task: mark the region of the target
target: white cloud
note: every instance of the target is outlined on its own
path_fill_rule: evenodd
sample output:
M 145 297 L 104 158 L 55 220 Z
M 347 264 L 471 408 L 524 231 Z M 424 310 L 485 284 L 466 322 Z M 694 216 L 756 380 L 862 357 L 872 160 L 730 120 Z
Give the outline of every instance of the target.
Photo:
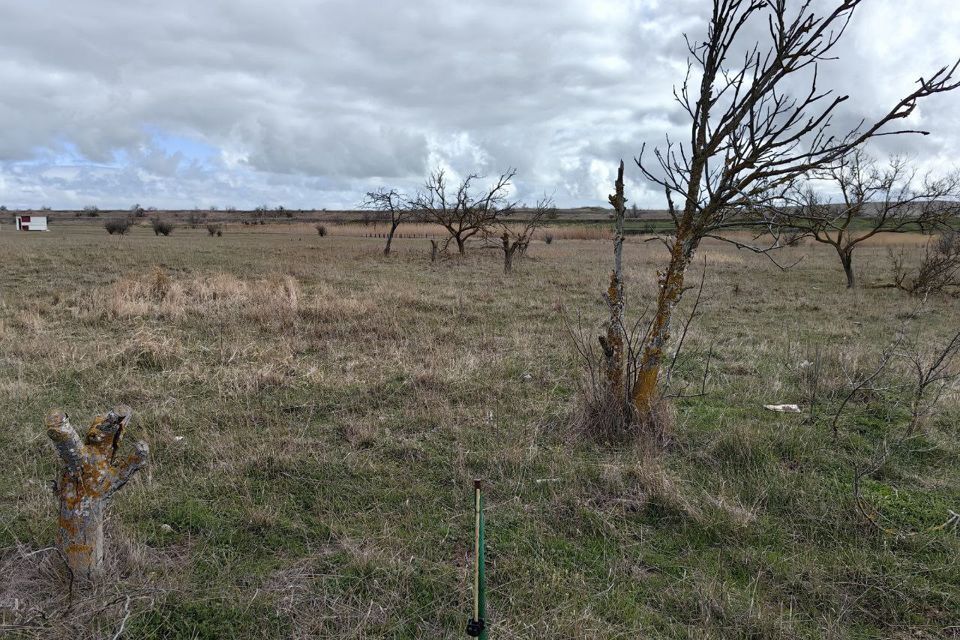
M 134 202 L 159 206 L 284 204 L 293 207 L 354 206 L 365 189 L 384 184 L 414 189 L 433 166 L 444 166 L 459 174 L 476 171 L 492 174 L 516 166 L 520 198 L 551 192 L 562 205 L 603 204 L 617 160 L 636 156 L 643 143 L 661 143 L 665 134 L 683 135 L 683 117 L 672 102 L 671 87 L 682 78 L 686 53 L 682 35 L 701 36 L 708 3 L 698 0 L 603 0 L 453 3 L 438 0 L 362 2 L 293 0 L 129 1 L 88 0 L 81 5 L 63 0 L 6 3 L 0 34 L 0 199 L 9 206 L 128 206 Z M 822 82 L 853 96 L 843 121 L 877 113 L 906 91 L 915 78 L 960 55 L 960 9 L 953 0 L 873 0 L 859 9 L 841 49 L 841 61 L 824 64 Z M 930 165 L 956 162 L 960 149 L 960 93 L 932 99 L 918 110 L 918 122 L 935 133 L 926 139 L 890 138 L 877 147 L 883 152 L 909 150 Z M 662 207 L 662 195 L 642 185 L 635 167 L 628 172 L 631 201 L 646 207 Z

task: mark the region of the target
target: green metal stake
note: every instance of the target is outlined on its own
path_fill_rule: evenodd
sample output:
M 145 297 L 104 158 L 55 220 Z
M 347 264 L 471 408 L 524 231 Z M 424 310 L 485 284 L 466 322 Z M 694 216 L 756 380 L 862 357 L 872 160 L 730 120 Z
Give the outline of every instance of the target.
M 485 580 L 484 557 L 484 529 L 483 506 L 481 492 L 481 481 L 477 478 L 474 482 L 475 530 L 475 560 L 473 592 L 474 596 L 473 609 L 473 616 L 468 622 L 466 631 L 469 636 L 487 640 L 488 636 L 488 630 L 485 623 Z

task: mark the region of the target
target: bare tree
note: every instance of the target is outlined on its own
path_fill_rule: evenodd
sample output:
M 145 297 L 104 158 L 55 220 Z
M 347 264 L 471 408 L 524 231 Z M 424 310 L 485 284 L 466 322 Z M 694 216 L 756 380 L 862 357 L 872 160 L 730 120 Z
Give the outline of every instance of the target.
M 494 225 L 487 231 L 485 237 L 488 246 L 496 246 L 502 249 L 504 258 L 504 271 L 506 275 L 512 272 L 514 257 L 524 255 L 537 229 L 543 226 L 548 219 L 555 214 L 556 210 L 551 197 L 543 196 L 525 219 L 509 223 L 504 219 L 498 219 Z
M 386 256 L 390 255 L 392 242 L 395 233 L 400 224 L 410 219 L 414 213 L 414 209 L 406 199 L 396 190 L 382 187 L 374 191 L 367 192 L 366 197 L 361 206 L 366 209 L 382 213 L 389 216 L 390 222 L 390 227 L 383 253 Z
M 445 248 L 452 240 L 456 243 L 460 256 L 464 255 L 466 242 L 478 234 L 482 235 L 514 211 L 517 204 L 509 199 L 511 182 L 517 171 L 511 169 L 502 174 L 481 192 L 476 192 L 475 183 L 482 178 L 477 174 L 469 174 L 454 188 L 449 184 L 445 171 L 439 168 L 429 176 L 422 191 L 417 195 L 412 204 L 420 219 L 443 226 L 449 235 Z
M 919 230 L 928 231 L 953 225 L 960 214 L 960 203 L 956 199 L 960 192 L 960 172 L 937 178 L 930 172 L 918 182 L 917 173 L 903 157 L 895 157 L 883 168 L 862 149 L 856 149 L 832 166 L 815 172 L 810 176 L 812 180 L 825 181 L 840 190 L 840 202 L 834 202 L 821 196 L 808 184 L 800 185 L 783 210 L 783 223 L 808 235 L 818 242 L 832 246 L 837 252 L 846 277 L 848 288 L 854 288 L 856 281 L 853 265 L 853 252 L 863 242 L 879 234 Z
M 862 0 L 838 0 L 822 15 L 815 11 L 812 0 L 713 0 L 706 40 L 697 44 L 688 40 L 689 62 L 686 79 L 673 94 L 691 121 L 689 141 L 681 144 L 668 139 L 664 148 L 654 150 L 655 164 L 644 159 L 644 149 L 636 161 L 645 178 L 664 189 L 674 227 L 668 267 L 658 273 L 659 290 L 654 314 L 645 337 L 632 399 L 640 414 L 649 413 L 658 396 L 658 378 L 669 340 L 672 312 L 685 291 L 684 276 L 703 238 L 717 238 L 763 253 L 780 245 L 776 234 L 768 247 L 752 246 L 718 234 L 723 229 L 743 224 L 770 225 L 769 205 L 776 204 L 794 181 L 811 171 L 830 166 L 873 137 L 911 132 L 886 126 L 912 115 L 919 100 L 960 86 L 955 77 L 960 62 L 937 71 L 873 122 L 863 122 L 848 132 L 834 132 L 832 116 L 848 97 L 819 88 L 817 69 L 820 62 L 827 60 Z M 759 24 L 764 24 L 765 43 L 745 41 Z M 793 96 L 790 90 L 805 82 L 807 88 Z

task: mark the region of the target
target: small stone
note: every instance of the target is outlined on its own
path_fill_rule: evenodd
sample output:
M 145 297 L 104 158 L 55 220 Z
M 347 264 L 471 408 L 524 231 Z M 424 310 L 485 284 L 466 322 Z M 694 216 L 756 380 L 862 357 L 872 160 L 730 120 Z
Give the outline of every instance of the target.
M 173 528 L 169 525 L 164 523 L 160 525 L 160 529 L 162 533 L 168 534 L 173 532 Z

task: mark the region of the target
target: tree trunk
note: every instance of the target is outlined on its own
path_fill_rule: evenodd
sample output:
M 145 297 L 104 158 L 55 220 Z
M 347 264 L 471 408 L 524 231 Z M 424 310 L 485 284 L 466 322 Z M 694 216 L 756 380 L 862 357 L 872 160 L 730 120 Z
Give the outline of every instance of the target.
M 691 168 L 683 213 L 677 225 L 669 263 L 666 272 L 657 272 L 659 289 L 655 315 L 651 322 L 642 350 L 632 393 L 632 403 L 641 416 L 649 416 L 658 401 L 658 385 L 660 368 L 664 357 L 664 349 L 670 337 L 670 325 L 673 309 L 682 296 L 685 272 L 703 234 L 694 230 L 693 222 L 697 209 L 702 179 L 706 168 L 706 158 L 696 157 L 691 160 Z M 695 148 L 702 149 L 706 146 L 706 125 L 697 128 Z M 673 204 L 668 192 L 668 202 L 673 215 Z M 706 111 L 700 117 L 706 118 Z
M 435 262 L 437 258 L 438 250 L 438 245 L 435 239 L 430 239 L 431 247 L 431 262 Z
M 462 258 L 465 254 L 465 240 L 458 236 L 454 236 L 457 246 L 459 254 Z
M 383 252 L 383 256 L 389 256 L 391 251 L 391 245 L 393 237 L 393 230 L 387 235 L 387 240 Z
M 46 420 L 48 437 L 52 440 L 65 466 L 59 480 L 55 485 L 55 492 L 59 499 L 59 513 L 56 545 L 70 572 L 72 581 L 93 582 L 102 572 L 104 557 L 104 543 L 103 526 L 108 501 L 113 494 L 129 481 L 133 474 L 146 464 L 149 449 L 144 441 L 136 443 L 134 454 L 121 461 L 116 459 L 117 451 L 132 413 L 128 407 L 121 406 L 94 419 L 83 442 L 70 424 L 66 414 L 58 409 L 49 413 Z
M 501 239 L 504 256 L 504 273 L 509 275 L 512 271 L 513 256 L 519 245 L 519 241 L 514 242 L 511 246 L 510 237 L 507 231 L 504 231 Z
M 856 282 L 855 275 L 852 263 L 852 252 L 840 252 L 840 256 L 847 282 L 847 288 L 851 289 L 856 287 Z
M 664 356 L 664 349 L 670 337 L 670 323 L 673 310 L 682 295 L 685 272 L 696 246 L 688 240 L 688 232 L 682 225 L 675 239 L 671 252 L 671 259 L 666 272 L 658 272 L 659 291 L 655 316 L 652 320 L 643 348 L 633 391 L 633 404 L 642 415 L 649 413 L 656 403 L 659 372 Z
M 606 298 L 610 315 L 607 325 L 606 337 L 601 336 L 599 340 L 605 356 L 604 364 L 606 381 L 609 389 L 617 400 L 621 401 L 625 398 L 627 391 L 624 383 L 625 355 L 624 351 L 626 334 L 624 318 L 625 304 L 623 286 L 622 263 L 623 230 L 625 213 L 625 204 L 623 176 L 624 166 L 621 160 L 618 170 L 618 175 L 615 185 L 615 193 L 608 198 L 615 211 L 614 268 L 611 272 Z

